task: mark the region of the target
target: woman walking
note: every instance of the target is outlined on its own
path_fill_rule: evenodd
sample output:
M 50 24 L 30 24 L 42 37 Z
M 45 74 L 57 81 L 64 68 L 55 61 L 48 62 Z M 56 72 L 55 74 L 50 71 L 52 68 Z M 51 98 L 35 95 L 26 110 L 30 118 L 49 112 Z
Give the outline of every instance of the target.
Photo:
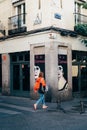
M 42 71 L 41 73 L 40 71 L 39 76 L 36 80 L 34 87 L 34 92 L 38 92 L 40 96 L 39 98 L 34 105 L 34 109 L 36 110 L 39 103 L 42 103 L 42 108 L 45 109 L 49 106 L 46 106 L 45 101 L 45 94 L 46 84 L 44 79 L 44 75 Z

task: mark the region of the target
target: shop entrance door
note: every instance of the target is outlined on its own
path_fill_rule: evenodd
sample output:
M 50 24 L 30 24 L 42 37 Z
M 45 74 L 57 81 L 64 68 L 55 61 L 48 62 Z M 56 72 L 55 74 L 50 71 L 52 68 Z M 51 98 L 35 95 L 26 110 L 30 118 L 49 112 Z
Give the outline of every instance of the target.
M 16 63 L 18 64 L 13 64 L 12 67 L 12 87 L 13 85 L 12 90 L 13 95 L 22 96 L 29 96 L 30 84 L 30 68 L 29 63 L 18 63 L 20 64 Z
M 0 94 L 2 91 L 2 59 L 0 54 Z
M 87 94 L 87 65 L 83 65 L 79 64 L 81 65 L 73 65 L 72 68 L 72 74 L 73 88 L 73 92 L 74 94 L 77 93 L 81 95 L 79 96 L 84 95 L 84 96 L 87 95 L 86 92 Z
M 87 65 L 81 65 L 80 68 L 80 76 L 81 82 L 80 85 L 81 83 L 80 90 L 82 91 L 86 91 L 87 93 Z

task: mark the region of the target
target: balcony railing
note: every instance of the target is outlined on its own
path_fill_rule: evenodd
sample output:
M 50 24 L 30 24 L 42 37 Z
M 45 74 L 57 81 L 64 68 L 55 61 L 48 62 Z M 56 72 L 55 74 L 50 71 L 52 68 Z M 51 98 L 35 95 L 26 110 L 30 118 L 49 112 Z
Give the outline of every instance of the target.
M 5 28 L 2 22 L 1 21 L 0 19 L 0 38 L 4 37 L 5 35 Z
M 19 2 L 23 0 L 11 0 L 13 4 L 14 3 Z
M 18 14 L 20 15 L 13 16 L 8 19 L 9 20 L 8 23 L 8 28 L 9 32 L 8 30 L 9 35 L 12 35 L 9 33 L 12 33 L 13 31 L 14 34 L 18 32 L 19 33 L 21 29 L 22 32 L 22 30 L 25 31 L 26 31 L 25 27 L 26 28 L 25 24 L 26 22 L 26 16 L 25 18 L 26 14 Z
M 78 13 L 74 13 L 75 17 L 75 22 L 76 26 L 78 24 L 87 24 L 87 15 L 85 15 Z

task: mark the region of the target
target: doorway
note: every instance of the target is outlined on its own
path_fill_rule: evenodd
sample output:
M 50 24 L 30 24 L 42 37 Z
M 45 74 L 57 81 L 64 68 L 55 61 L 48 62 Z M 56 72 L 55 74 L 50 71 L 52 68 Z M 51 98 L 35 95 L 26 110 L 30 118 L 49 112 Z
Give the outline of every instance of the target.
M 29 61 L 25 61 L 24 59 L 26 58 L 24 58 L 26 53 L 20 53 L 22 54 L 18 53 L 15 58 L 16 59 L 17 59 L 15 62 L 11 62 L 11 91 L 12 95 L 20 96 L 29 97 L 30 85 L 30 68 Z M 12 56 L 11 55 L 11 60 L 12 58 L 13 57 L 14 60 L 14 56 Z M 29 53 L 27 53 L 27 54 L 29 58 Z M 21 56 L 21 61 L 19 61 L 19 60 Z M 29 60 L 28 58 L 27 60 Z
M 87 53 L 85 52 L 78 52 L 74 51 L 73 54 L 72 70 L 72 84 L 73 94 L 76 98 L 76 96 L 79 97 L 77 96 L 85 97 L 86 96 L 87 98 L 87 61 L 86 63 L 87 59 Z
M 85 91 L 83 92 L 87 91 L 87 66 L 85 65 L 73 65 L 72 67 L 73 77 L 72 75 L 73 87 L 73 92 L 80 92 L 78 93 Z
M 0 54 L 0 92 L 2 92 L 2 59 Z

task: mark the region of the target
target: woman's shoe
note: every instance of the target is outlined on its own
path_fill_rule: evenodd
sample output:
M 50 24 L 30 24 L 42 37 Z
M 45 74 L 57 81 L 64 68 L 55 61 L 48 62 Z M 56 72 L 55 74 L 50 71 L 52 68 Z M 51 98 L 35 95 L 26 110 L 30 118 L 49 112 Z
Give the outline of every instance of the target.
M 45 105 L 44 104 L 42 108 L 45 109 L 49 107 Z
M 35 103 L 34 105 L 34 110 L 38 109 L 37 108 L 37 105 Z

